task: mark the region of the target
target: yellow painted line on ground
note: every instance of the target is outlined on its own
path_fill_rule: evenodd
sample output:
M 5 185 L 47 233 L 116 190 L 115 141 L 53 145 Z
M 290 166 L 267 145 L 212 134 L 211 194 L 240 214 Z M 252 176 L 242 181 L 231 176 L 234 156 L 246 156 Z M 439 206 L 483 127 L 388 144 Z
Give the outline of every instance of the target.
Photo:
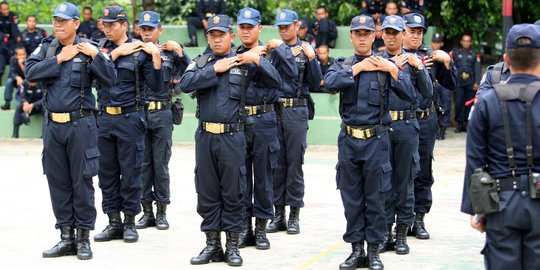
M 317 255 L 309 260 L 297 269 L 300 270 L 304 270 L 308 268 L 311 265 L 323 257 L 331 253 L 335 250 L 341 247 L 347 243 L 343 242 L 339 242 L 322 252 Z

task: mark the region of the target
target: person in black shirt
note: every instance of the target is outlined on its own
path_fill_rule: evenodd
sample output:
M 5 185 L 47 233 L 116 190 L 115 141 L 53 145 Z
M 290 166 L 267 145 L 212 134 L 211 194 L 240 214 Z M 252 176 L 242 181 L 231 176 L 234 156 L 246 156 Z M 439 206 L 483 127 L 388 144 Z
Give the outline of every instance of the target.
M 15 56 L 10 59 L 10 71 L 9 76 L 6 81 L 6 84 L 4 94 L 5 103 L 2 107 L 3 111 L 6 107 L 6 110 L 10 108 L 10 103 L 13 97 L 13 86 L 19 87 L 22 83 L 24 79 L 24 64 L 26 59 L 28 55 L 24 47 L 17 47 L 15 50 Z
M 133 30 L 130 34 L 131 37 L 135 39 L 142 40 L 141 33 L 139 25 L 139 20 L 134 20 L 132 28 Z
M 93 33 L 92 31 L 91 38 L 93 40 L 98 40 L 106 37 L 104 33 L 104 28 L 103 24 L 102 17 L 99 17 L 96 23 L 96 29 Z
M 188 17 L 187 22 L 188 34 L 191 42 L 185 44 L 186 47 L 198 47 L 197 34 L 197 29 L 208 29 L 208 23 L 207 19 L 211 16 L 219 14 L 226 14 L 226 0 L 197 0 L 196 7 L 196 17 Z M 208 48 L 205 53 L 209 52 Z
M 16 14 L 10 11 L 8 2 L 4 1 L 0 3 L 0 33 L 2 40 L 0 43 L 0 79 L 3 76 L 5 67 L 13 53 L 14 48 L 17 42 L 20 42 L 20 33 L 18 29 L 18 19 Z M 2 109 L 9 109 L 9 107 L 2 106 Z
M 88 6 L 87 6 L 83 8 L 83 20 L 80 25 L 81 26 L 77 29 L 77 33 L 79 37 L 90 39 L 92 34 L 97 28 L 96 24 L 96 20 L 92 19 L 93 12 L 92 8 Z
M 312 32 L 315 37 L 316 41 L 316 47 L 323 45 L 327 45 L 331 48 L 335 48 L 335 43 L 338 36 L 337 27 L 334 21 L 330 20 L 327 8 L 324 6 L 319 6 L 316 10 L 316 21 L 313 22 L 312 28 Z
M 28 125 L 30 124 L 30 120 L 29 116 L 32 115 L 42 113 L 43 95 L 43 88 L 42 84 L 29 82 L 25 80 L 19 87 L 19 91 L 21 94 L 21 102 L 17 107 L 14 114 L 13 121 L 14 126 L 12 138 L 19 138 L 19 129 L 22 124 Z
M 329 67 L 333 64 L 335 58 L 329 57 L 330 52 L 330 48 L 326 45 L 322 45 L 317 48 L 317 56 L 323 77 L 326 73 Z M 327 92 L 327 90 L 324 85 L 324 80 L 325 79 L 321 80 L 319 92 Z

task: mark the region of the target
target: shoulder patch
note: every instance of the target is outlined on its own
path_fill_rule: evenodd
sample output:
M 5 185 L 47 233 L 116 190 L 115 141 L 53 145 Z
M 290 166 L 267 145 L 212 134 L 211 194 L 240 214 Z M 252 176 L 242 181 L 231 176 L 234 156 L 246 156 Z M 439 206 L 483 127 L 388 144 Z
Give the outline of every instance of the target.
M 195 61 L 191 61 L 187 67 L 186 70 L 192 70 L 196 67 L 196 63 Z
M 32 53 L 32 55 L 38 55 L 41 50 L 42 46 L 42 44 L 40 44 Z

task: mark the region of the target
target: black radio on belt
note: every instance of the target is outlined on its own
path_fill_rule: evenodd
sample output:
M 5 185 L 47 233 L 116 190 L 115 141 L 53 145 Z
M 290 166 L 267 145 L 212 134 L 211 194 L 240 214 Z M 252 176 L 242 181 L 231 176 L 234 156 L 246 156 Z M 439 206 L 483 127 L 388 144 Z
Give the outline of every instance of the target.
M 530 193 L 530 197 L 533 199 L 539 199 L 540 197 L 540 173 L 533 172 L 529 174 L 529 181 Z

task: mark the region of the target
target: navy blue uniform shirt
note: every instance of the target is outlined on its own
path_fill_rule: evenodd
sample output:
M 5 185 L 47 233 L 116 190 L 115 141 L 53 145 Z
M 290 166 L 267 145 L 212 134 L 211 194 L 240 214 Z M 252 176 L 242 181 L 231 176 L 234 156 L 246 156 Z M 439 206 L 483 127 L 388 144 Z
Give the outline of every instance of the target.
M 226 14 L 226 0 L 197 0 L 196 7 L 196 11 L 197 15 L 201 20 L 206 19 L 211 16 L 213 15 L 222 14 Z
M 307 57 L 302 52 L 295 57 L 297 72 L 298 76 L 289 80 L 283 77 L 283 88 L 278 92 L 281 97 L 290 98 L 294 98 L 299 97 L 297 93 L 298 89 L 300 72 L 300 66 L 299 62 L 302 61 L 302 56 L 305 62 L 306 60 L 303 80 L 300 92 L 300 97 L 305 97 L 309 96 L 309 91 L 318 89 L 320 86 L 320 82 L 322 79 L 322 75 L 319 63 L 316 59 L 309 61 Z M 291 45 L 285 44 L 290 48 L 302 45 L 302 41 L 297 38 L 297 42 Z
M 0 15 L 0 33 L 4 38 L 7 34 L 8 35 L 10 40 L 16 40 L 16 38 L 20 36 L 20 32 L 18 28 L 18 23 L 16 14 L 10 11 L 10 14 L 7 16 Z
M 69 61 L 57 65 L 57 56 L 61 51 L 63 47 L 61 43 L 56 50 L 55 56 L 45 59 L 47 51 L 52 40 L 51 38 L 45 38 L 42 43 L 30 56 L 26 61 L 25 70 L 26 80 L 34 82 L 42 82 L 47 90 L 46 101 L 46 105 L 49 112 L 71 112 L 80 109 L 81 76 L 81 68 L 83 64 L 79 54 Z M 95 109 L 95 98 L 90 88 L 91 82 L 95 77 L 98 81 L 98 86 L 105 87 L 110 87 L 115 84 L 117 79 L 115 67 L 107 55 L 101 52 L 93 60 L 89 58 L 90 63 L 87 67 L 88 77 L 87 75 L 86 90 L 82 105 L 83 109 Z M 79 43 L 79 38 L 75 37 L 74 45 Z
M 42 39 L 47 37 L 48 35 L 47 31 L 41 28 L 36 28 L 36 31 L 32 32 L 28 32 L 28 29 L 25 29 L 21 34 L 21 41 L 22 45 L 26 48 L 27 53 L 30 54 L 38 47 L 41 42 Z
M 470 76 L 466 79 L 460 78 L 460 84 L 463 85 L 471 85 L 471 86 L 475 83 L 480 83 L 481 77 L 481 68 L 480 55 L 471 49 L 465 50 L 460 48 L 458 49 L 454 49 L 450 54 L 453 59 L 458 71 L 458 76 L 461 76 L 462 73 L 468 73 Z
M 146 86 L 147 96 L 147 100 L 169 100 L 173 94 L 172 91 L 174 91 L 174 83 L 171 83 L 175 76 L 183 74 L 189 63 L 190 59 L 184 51 L 183 56 L 179 56 L 176 52 L 168 51 L 161 51 L 163 80 L 161 88 L 158 92 Z
M 473 214 L 472 206 L 467 185 L 469 178 L 476 168 L 482 168 L 495 179 L 502 178 L 507 178 L 512 176 L 507 157 L 502 115 L 497 94 L 492 88 L 479 96 L 474 110 L 471 114 L 467 131 L 466 160 L 465 178 L 462 198 L 461 211 L 468 214 Z M 517 166 L 516 176 L 528 174 L 526 154 L 525 150 L 526 142 L 526 103 L 517 100 L 506 102 L 507 106 L 515 162 Z M 540 94 L 538 93 L 532 103 L 532 131 L 534 172 L 540 172 L 540 129 Z M 540 81 L 540 77 L 523 74 L 512 74 L 508 80 L 507 84 L 528 84 L 535 81 Z
M 242 72 L 241 67 L 235 67 L 223 73 L 216 73 L 213 66 L 217 60 L 229 57 L 233 57 L 237 54 L 232 50 L 228 55 L 218 56 L 211 54 L 207 63 L 202 69 L 198 69 L 193 61 L 186 70 L 180 81 L 180 88 L 186 93 L 197 92 L 199 107 L 199 118 L 201 121 L 218 123 L 235 123 L 239 122 L 239 109 L 242 90 Z M 269 88 L 276 88 L 280 86 L 279 78 L 275 76 L 275 68 L 271 66 L 270 62 L 261 57 L 259 67 L 254 64 L 246 64 L 245 67 L 248 73 L 246 84 L 252 81 L 261 86 Z
M 331 91 L 342 91 L 343 112 L 342 117 L 344 123 L 351 126 L 361 126 L 383 124 L 391 124 L 391 119 L 389 114 L 385 113 L 382 120 L 380 118 L 380 106 L 381 102 L 388 104 L 388 100 L 381 100 L 380 87 L 377 76 L 377 71 L 367 72 L 361 72 L 353 77 L 351 67 L 344 68 L 343 65 L 345 58 L 338 58 L 330 68 L 324 77 L 326 88 Z M 409 77 L 403 71 L 398 71 L 398 79 L 394 80 L 390 74 L 387 75 L 388 80 L 387 87 L 402 99 L 409 102 L 413 102 L 415 98 L 415 91 Z M 361 61 L 370 56 L 360 56 L 356 55 L 352 65 Z M 385 106 L 386 111 L 389 108 Z
M 101 106 L 123 106 L 121 107 L 131 106 L 136 104 L 136 96 L 135 69 L 134 55 L 121 56 L 114 61 L 114 65 L 117 71 L 117 83 L 111 87 L 98 87 L 98 101 Z M 155 69 L 151 58 L 153 57 L 142 51 L 139 52 L 138 59 L 140 101 L 142 105 L 145 102 L 146 98 L 145 84 L 151 90 L 158 92 L 162 89 L 163 82 L 161 69 Z M 106 51 L 111 52 L 118 47 L 118 46 L 107 40 L 103 47 Z M 132 42 L 133 38 L 128 38 L 127 42 Z
M 483 76 L 478 89 L 476 95 L 479 95 L 484 92 L 490 89 L 492 89 L 492 86 L 495 85 L 500 84 L 506 81 L 510 77 L 511 73 L 508 67 L 504 62 L 501 62 L 494 65 L 491 65 L 487 67 L 485 72 Z M 496 81 L 492 82 L 493 78 L 495 72 L 499 72 L 498 76 L 500 77 L 499 81 Z M 495 66 L 499 66 L 500 69 L 498 70 L 495 69 Z
M 27 81 L 24 81 L 20 89 L 21 95 L 21 103 L 28 102 L 28 103 L 41 106 L 43 102 L 43 88 L 41 84 L 39 83 L 34 87 L 30 87 Z

